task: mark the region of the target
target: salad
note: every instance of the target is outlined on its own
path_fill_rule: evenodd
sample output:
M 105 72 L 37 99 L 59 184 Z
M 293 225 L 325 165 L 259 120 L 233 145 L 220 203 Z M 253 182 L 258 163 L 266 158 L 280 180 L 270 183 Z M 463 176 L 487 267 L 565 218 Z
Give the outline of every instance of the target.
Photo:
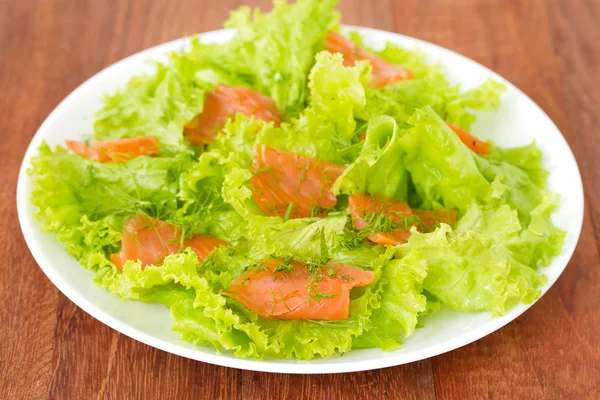
M 477 138 L 474 111 L 497 110 L 505 85 L 491 78 L 466 93 L 447 81 L 439 64 L 428 64 L 423 53 L 388 44 L 381 50 L 370 49 L 358 33 L 341 34 L 335 0 L 300 0 L 292 5 L 278 0 L 269 14 L 243 7 L 233 12 L 224 26 L 237 28 L 231 42 L 211 45 L 193 37 L 187 49 L 174 53 L 151 74 L 133 77 L 123 89 L 107 95 L 94 123 L 94 137 L 85 141 L 69 140 L 62 146 L 41 145 L 28 170 L 33 186 L 31 197 L 41 229 L 54 233 L 73 257 L 95 273 L 95 283 L 123 299 L 162 303 L 170 309 L 174 329 L 187 341 L 241 357 L 313 359 L 360 348 L 396 349 L 421 326 L 420 318 L 445 306 L 464 312 L 486 311 L 498 317 L 516 303 L 535 301 L 546 278 L 537 271 L 560 252 L 565 234 L 551 224 L 550 215 L 558 203 L 557 196 L 544 190 L 547 173 L 541 164 L 542 153 L 535 144 L 507 149 Z

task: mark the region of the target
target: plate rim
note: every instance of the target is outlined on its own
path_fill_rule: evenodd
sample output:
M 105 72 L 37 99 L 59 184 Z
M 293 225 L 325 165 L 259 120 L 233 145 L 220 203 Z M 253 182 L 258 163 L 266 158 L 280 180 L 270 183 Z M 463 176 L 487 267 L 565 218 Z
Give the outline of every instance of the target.
M 25 221 L 32 216 L 26 211 L 29 204 L 28 175 L 29 161 L 41 141 L 42 134 L 47 128 L 69 105 L 70 101 L 88 82 L 134 58 L 140 58 L 150 53 L 166 53 L 170 48 L 187 43 L 188 37 L 173 40 L 134 53 L 104 68 L 85 80 L 67 95 L 50 113 L 39 127 L 29 143 L 19 170 L 16 195 L 17 213 L 21 230 L 27 245 L 38 266 L 56 287 L 71 301 L 84 311 L 105 325 L 133 339 L 155 348 L 183 357 L 226 367 L 262 372 L 300 374 L 342 373 L 372 370 L 401 365 L 436 356 L 457 349 L 480 339 L 510 323 L 534 305 L 554 284 L 563 273 L 569 263 L 578 244 L 583 225 L 585 196 L 579 166 L 571 148 L 559 128 L 537 103 L 510 81 L 483 65 L 459 53 L 436 44 L 394 32 L 353 25 L 343 25 L 344 31 L 357 31 L 361 33 L 400 38 L 418 45 L 431 47 L 478 66 L 504 82 L 535 107 L 556 129 L 569 156 L 575 164 L 578 190 L 578 200 L 581 211 L 573 244 L 568 250 L 564 246 L 561 251 L 567 258 L 556 278 L 545 285 L 539 298 L 530 304 L 519 304 L 513 307 L 503 316 L 490 321 L 475 331 L 469 330 L 461 334 L 449 344 L 445 342 L 425 348 L 418 352 L 378 359 L 350 361 L 346 363 L 314 363 L 300 360 L 286 363 L 270 360 L 243 359 L 224 354 L 196 352 L 182 346 L 154 336 L 123 323 L 75 292 L 70 289 L 70 285 L 55 272 L 41 247 L 35 243 L 31 227 Z M 233 29 L 220 29 L 195 34 L 191 36 L 206 39 L 211 36 L 220 37 L 232 34 Z

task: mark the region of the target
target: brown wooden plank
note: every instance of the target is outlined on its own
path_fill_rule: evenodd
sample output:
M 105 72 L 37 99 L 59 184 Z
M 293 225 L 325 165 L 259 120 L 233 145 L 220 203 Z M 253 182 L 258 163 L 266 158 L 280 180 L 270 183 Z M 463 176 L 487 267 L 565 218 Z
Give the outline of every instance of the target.
M 57 289 L 46 279 L 25 247 L 24 241 L 17 228 L 18 224 L 15 211 L 14 190 L 2 191 L 0 195 L 0 240 L 2 244 L 0 248 L 0 299 L 1 303 L 0 322 L 0 399 L 20 398 L 45 398 L 54 372 L 53 353 L 54 345 L 53 334 L 56 324 L 56 303 L 59 296 Z
M 271 399 L 275 398 L 296 399 L 306 398 L 315 399 L 342 399 L 346 398 L 365 399 L 434 399 L 435 395 L 431 365 L 428 359 L 417 363 L 379 370 L 345 374 L 335 374 L 308 376 L 302 375 L 268 374 L 253 372 L 243 372 L 243 399 Z

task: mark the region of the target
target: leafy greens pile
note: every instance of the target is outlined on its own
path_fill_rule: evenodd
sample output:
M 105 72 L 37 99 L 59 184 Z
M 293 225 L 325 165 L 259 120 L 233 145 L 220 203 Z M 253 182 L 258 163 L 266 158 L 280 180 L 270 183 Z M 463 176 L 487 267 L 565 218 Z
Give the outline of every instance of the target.
M 334 0 L 300 0 L 293 5 L 277 0 L 271 13 L 263 14 L 245 7 L 233 12 L 226 26 L 238 28 L 234 38 L 227 44 L 206 44 L 194 38 L 188 50 L 171 54 L 168 62 L 156 65 L 156 73 L 134 77 L 121 91 L 107 96 L 94 124 L 96 140 L 153 135 L 160 139 L 161 156 L 142 156 L 124 163 L 100 163 L 69 153 L 65 148 L 42 145 L 29 170 L 33 184 L 31 202 L 40 209 L 36 215 L 43 230 L 54 232 L 70 254 L 95 273 L 96 283 L 124 299 L 163 303 L 170 308 L 174 329 L 186 340 L 244 357 L 281 357 L 310 359 L 358 348 L 396 349 L 415 329 L 421 316 L 435 311 L 441 303 L 460 311 L 486 310 L 498 317 L 516 302 L 530 302 L 537 298 L 546 278 L 535 271 L 560 252 L 564 233 L 553 226 L 549 218 L 558 198 L 544 190 L 546 173 L 541 166 L 541 151 L 534 145 L 503 150 L 492 145 L 490 154 L 482 157 L 470 151 L 446 125 L 445 120 L 469 129 L 475 118 L 473 110 L 491 111 L 497 108 L 505 86 L 491 79 L 466 94 L 447 82 L 439 66 L 429 66 L 420 51 L 403 49 L 389 44 L 376 55 L 412 70 L 415 78 L 382 88 L 370 88 L 371 64 L 362 60 L 352 67 L 344 67 L 341 55 L 322 52 L 326 32 L 340 28 Z M 306 261 L 317 260 L 337 261 L 375 271 L 376 282 L 352 292 L 349 319 L 337 321 L 283 321 L 262 319 L 240 303 L 219 293 L 246 269 L 268 256 Z M 339 198 L 337 210 L 321 218 L 286 219 L 263 214 L 252 199 L 250 184 L 253 147 L 259 143 L 348 167 L 333 187 Z M 407 243 L 395 247 L 370 244 L 353 231 L 344 197 L 361 192 L 390 197 L 422 209 L 449 208 L 459 211 L 459 220 L 454 227 L 444 224 L 430 234 L 414 231 Z M 123 225 L 139 211 L 181 227 L 187 235 L 206 233 L 230 242 L 230 247 L 219 247 L 202 263 L 191 249 L 167 257 L 162 265 L 143 267 L 131 260 L 120 271 L 110 262 L 109 255 L 120 250 Z M 214 142 L 201 150 L 185 142 L 182 126 L 202 110 L 205 94 L 217 84 L 244 86 L 257 90 L 274 100 L 286 121 L 280 127 L 239 114 L 229 120 Z M 351 39 L 365 48 L 360 36 L 352 33 Z

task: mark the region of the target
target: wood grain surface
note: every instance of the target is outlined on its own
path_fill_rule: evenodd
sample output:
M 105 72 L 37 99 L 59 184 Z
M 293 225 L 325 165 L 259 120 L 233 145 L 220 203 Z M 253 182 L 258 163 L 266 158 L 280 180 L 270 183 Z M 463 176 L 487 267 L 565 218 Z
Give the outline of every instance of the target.
M 519 399 L 600 399 L 600 103 L 600 1 L 587 0 L 340 0 L 344 23 L 374 27 L 410 35 L 450 48 L 491 68 L 521 88 L 549 114 L 566 137 L 580 165 L 586 193 L 585 219 L 580 243 L 566 271 L 548 293 L 525 314 L 506 327 L 474 343 L 441 356 L 403 366 L 362 373 L 314 376 L 254 373 L 219 367 L 178 357 L 136 342 L 93 319 L 64 297 L 43 274 L 31 256 L 18 227 L 15 202 L 15 189 L 19 166 L 28 142 L 47 115 L 68 93 L 99 70 L 128 55 L 151 46 L 189 34 L 219 28 L 230 10 L 244 3 L 269 8 L 269 0 L 112 0 L 0 0 L 0 229 L 0 399 L 135 399 L 166 398 L 249 399 L 293 398 L 330 399 L 465 399 L 470 398 Z

